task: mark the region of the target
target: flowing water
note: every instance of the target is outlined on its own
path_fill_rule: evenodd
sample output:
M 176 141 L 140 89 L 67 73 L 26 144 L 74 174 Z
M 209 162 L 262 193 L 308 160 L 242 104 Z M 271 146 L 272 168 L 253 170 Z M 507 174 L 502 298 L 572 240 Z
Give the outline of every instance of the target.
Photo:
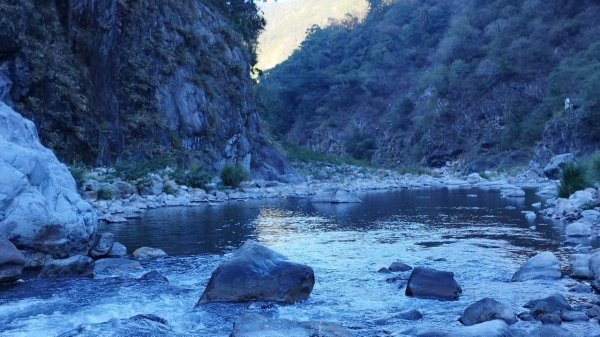
M 564 239 L 561 228 L 546 222 L 528 223 L 520 212 L 539 200 L 530 192 L 525 199 L 508 200 L 491 191 L 438 189 L 360 194 L 363 204 L 312 204 L 304 199 L 232 202 L 218 205 L 189 208 L 166 208 L 149 211 L 140 219 L 124 224 L 105 225 L 101 230 L 110 231 L 131 250 L 141 246 L 157 247 L 166 251 L 171 257 L 142 263 L 146 270 L 123 276 L 99 275 L 93 280 L 45 280 L 32 277 L 0 291 L 0 336 L 57 336 L 83 324 L 100 323 L 116 318 L 126 318 L 139 314 L 152 314 L 165 318 L 176 332 L 191 336 L 229 336 L 234 318 L 248 311 L 296 320 L 321 320 L 335 322 L 354 330 L 358 336 L 382 336 L 397 335 L 414 327 L 450 328 L 460 326 L 457 319 L 467 306 L 484 297 L 492 297 L 513 307 L 516 312 L 526 311 L 521 306 L 529 300 L 544 297 L 556 292 L 566 293 L 570 280 L 511 283 L 512 274 L 525 259 L 542 250 L 554 251 L 564 262 L 574 246 L 560 244 Z M 247 239 L 254 239 L 287 256 L 293 261 L 311 265 L 315 270 L 316 284 L 308 301 L 291 305 L 277 305 L 261 303 L 195 305 L 213 271 L 224 258 Z M 397 284 L 385 282 L 389 275 L 376 272 L 394 261 L 454 272 L 464 291 L 459 301 L 444 302 L 406 297 Z M 379 326 L 373 322 L 412 307 L 420 310 L 425 318 L 417 322 L 391 319 Z M 598 326 L 591 323 L 563 324 L 579 337 L 598 333 Z M 139 281 L 135 279 L 150 270 L 157 270 L 169 279 L 168 285 Z M 516 326 L 528 329 L 540 323 L 518 322 Z

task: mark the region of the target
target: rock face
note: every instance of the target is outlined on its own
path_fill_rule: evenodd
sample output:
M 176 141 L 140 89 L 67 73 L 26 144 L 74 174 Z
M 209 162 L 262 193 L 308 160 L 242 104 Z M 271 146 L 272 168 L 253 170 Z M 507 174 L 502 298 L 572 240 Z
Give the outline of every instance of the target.
M 559 179 L 563 168 L 565 167 L 574 160 L 574 155 L 571 153 L 566 153 L 558 155 L 552 157 L 547 165 L 543 168 L 544 173 L 548 178 L 553 179 Z
M 182 337 L 187 335 L 180 334 L 173 331 L 166 320 L 160 317 L 152 315 L 137 315 L 127 319 L 118 320 L 114 319 L 103 323 L 82 325 L 75 329 L 59 336 L 62 337 L 85 337 L 108 336 L 141 336 L 164 337 Z
M 356 196 L 349 192 L 345 190 L 339 189 L 335 189 L 333 190 L 323 191 L 317 194 L 310 199 L 311 202 L 316 203 L 361 203 L 362 201 Z
M 43 252 L 58 257 L 64 257 L 80 254 L 86 254 L 90 246 L 90 241 L 97 227 L 97 220 L 95 212 L 89 203 L 84 202 L 76 191 L 75 181 L 66 166 L 60 163 L 52 152 L 40 144 L 34 124 L 30 121 L 25 119 L 6 105 L 0 102 L 0 238 L 8 239 L 21 249 Z
M 94 277 L 94 261 L 89 257 L 80 255 L 76 255 L 69 258 L 56 260 L 52 259 L 48 260 L 44 265 L 40 274 L 41 277 Z
M 561 277 L 560 262 L 552 252 L 542 252 L 527 260 L 513 276 L 512 281 L 523 281 L 537 279 L 558 279 Z
M 433 269 L 416 267 L 413 271 L 408 281 L 405 293 L 408 296 L 441 300 L 457 300 L 459 296 L 462 292 L 461 288 L 454 278 L 454 273 L 444 271 L 440 271 Z
M 205 1 L 188 0 L 155 2 L 148 0 L 129 2 L 110 0 L 95 2 L 76 0 L 64 2 L 17 1 L 4 11 L 0 23 L 4 27 L 14 27 L 15 47 L 2 56 L 7 65 L 9 78 L 13 83 L 10 98 L 25 115 L 37 121 L 43 141 L 62 159 L 98 165 L 113 164 L 117 159 L 138 158 L 144 155 L 176 155 L 177 159 L 217 171 L 227 164 L 241 164 L 257 176 L 271 180 L 294 172 L 273 147 L 260 123 L 247 51 L 242 38 L 231 22 L 212 6 L 207 6 Z
M 240 249 L 236 251 L 230 259 L 219 266 L 213 273 L 198 303 L 199 304 L 211 302 L 241 302 L 257 300 L 291 303 L 307 299 L 312 291 L 315 281 L 313 269 L 308 266 L 290 262 L 283 256 L 268 248 L 249 239 Z
M 485 298 L 476 302 L 468 307 L 460 318 L 459 321 L 467 326 L 473 325 L 489 321 L 498 319 L 503 321 L 510 325 L 511 325 L 517 322 L 516 316 L 512 310 L 507 305 L 490 298 Z
M 16 280 L 20 276 L 23 269 L 25 265 L 25 258 L 23 254 L 9 241 L 5 239 L 0 239 L 0 283 L 11 282 Z
M 235 320 L 231 337 L 324 337 L 350 337 L 355 336 L 351 331 L 331 323 L 319 322 L 297 322 L 284 319 L 279 319 L 269 318 L 256 314 L 247 314 Z

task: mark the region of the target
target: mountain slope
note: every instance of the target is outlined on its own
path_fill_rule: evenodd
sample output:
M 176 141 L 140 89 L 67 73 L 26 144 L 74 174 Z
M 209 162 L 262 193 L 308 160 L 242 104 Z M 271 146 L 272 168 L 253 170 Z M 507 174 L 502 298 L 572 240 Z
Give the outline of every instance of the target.
M 5 77 L 12 85 L 7 101 L 38 125 L 43 142 L 53 149 L 62 160 L 92 164 L 111 164 L 117 161 L 159 158 L 188 165 L 200 166 L 212 171 L 218 170 L 228 163 L 240 163 L 254 171 L 257 175 L 271 178 L 286 173 L 287 166 L 271 145 L 262 128 L 257 111 L 247 49 L 240 35 L 229 20 L 203 1 L 192 0 L 155 2 L 144 0 L 123 1 L 113 0 L 92 2 L 80 0 L 65 2 L 22 0 L 8 0 L 0 5 L 2 25 L 7 28 L 0 38 L 0 59 Z
M 600 99 L 597 94 L 599 70 L 597 45 L 600 28 L 593 22 L 600 12 L 597 1 L 570 2 L 565 0 L 425 1 L 397 0 L 375 12 L 370 13 L 364 23 L 349 21 L 327 29 L 314 29 L 299 50 L 287 61 L 267 73 L 262 79 L 261 98 L 263 115 L 281 139 L 325 153 L 349 155 L 387 165 L 443 165 L 448 161 L 460 160 L 465 168 L 479 170 L 503 164 L 525 163 L 535 155 L 542 162 L 551 154 L 565 151 L 588 152 L 597 148 L 599 127 L 595 117 L 600 113 Z M 563 108 L 566 97 L 577 103 L 572 110 Z

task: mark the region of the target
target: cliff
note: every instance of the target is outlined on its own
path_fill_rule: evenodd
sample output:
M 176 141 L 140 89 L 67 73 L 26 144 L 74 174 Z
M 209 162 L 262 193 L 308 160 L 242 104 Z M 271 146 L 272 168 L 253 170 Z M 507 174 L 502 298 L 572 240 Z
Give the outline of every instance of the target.
M 256 109 L 256 102 L 246 46 L 232 24 L 216 10 L 198 0 L 160 1 L 139 0 L 59 1 L 8 0 L 0 4 L 0 23 L 5 28 L 0 35 L 0 80 L 9 93 L 3 99 L 37 125 L 43 143 L 52 149 L 61 160 L 96 165 L 109 165 L 122 160 L 161 158 L 189 166 L 199 166 L 215 172 L 230 163 L 241 163 L 259 177 L 273 179 L 289 173 L 289 168 L 273 147 L 265 133 Z

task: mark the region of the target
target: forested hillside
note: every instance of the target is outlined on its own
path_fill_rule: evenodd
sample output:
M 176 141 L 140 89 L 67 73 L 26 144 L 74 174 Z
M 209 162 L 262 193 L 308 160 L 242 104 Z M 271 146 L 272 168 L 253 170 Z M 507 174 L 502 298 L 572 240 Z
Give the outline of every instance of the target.
M 364 23 L 348 19 L 326 29 L 315 28 L 299 50 L 287 61 L 264 75 L 261 81 L 261 108 L 274 133 L 285 142 L 305 146 L 322 153 L 347 155 L 389 165 L 444 165 L 446 161 L 460 160 L 467 169 L 478 170 L 499 165 L 525 163 L 533 158 L 543 162 L 549 155 L 569 151 L 585 153 L 597 148 L 600 138 L 600 27 L 595 23 L 600 15 L 600 3 L 592 0 L 575 1 L 561 0 L 484 0 L 419 1 L 397 0 L 372 10 Z M 574 104 L 564 108 L 566 97 Z

